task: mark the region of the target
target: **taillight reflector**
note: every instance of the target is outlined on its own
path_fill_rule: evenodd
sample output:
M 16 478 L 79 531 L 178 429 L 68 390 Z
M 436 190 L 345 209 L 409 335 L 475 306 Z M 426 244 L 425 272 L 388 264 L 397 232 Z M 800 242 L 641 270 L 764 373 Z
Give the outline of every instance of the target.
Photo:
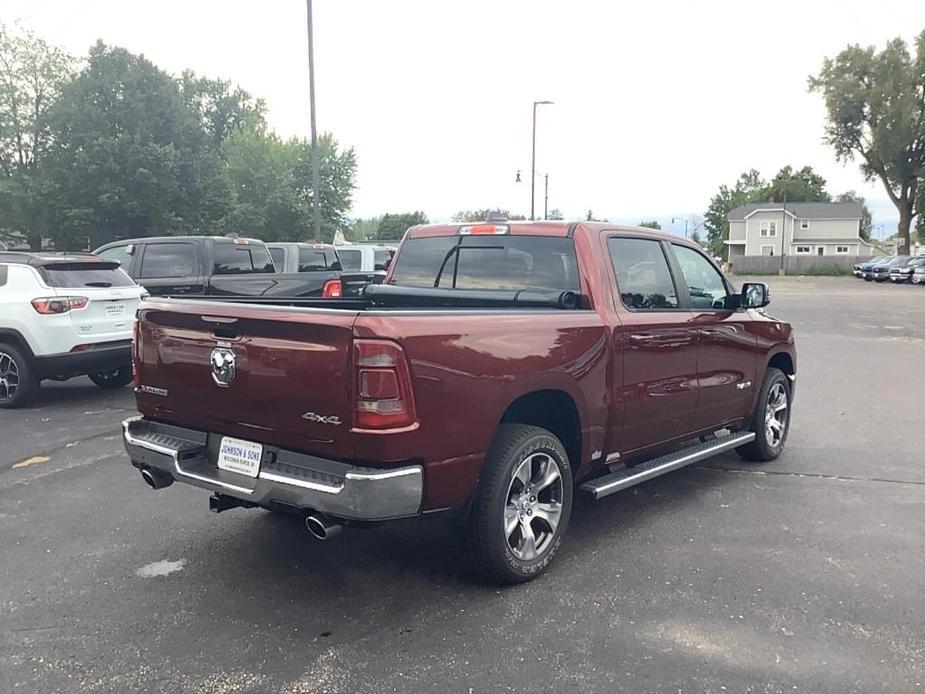
M 385 340 L 355 340 L 356 394 L 355 427 L 367 429 L 389 429 L 410 426 L 416 419 L 410 373 L 404 353 L 399 345 Z
M 342 285 L 341 280 L 337 279 L 335 280 L 327 280 L 324 284 L 322 290 L 322 298 L 338 298 L 342 297 Z

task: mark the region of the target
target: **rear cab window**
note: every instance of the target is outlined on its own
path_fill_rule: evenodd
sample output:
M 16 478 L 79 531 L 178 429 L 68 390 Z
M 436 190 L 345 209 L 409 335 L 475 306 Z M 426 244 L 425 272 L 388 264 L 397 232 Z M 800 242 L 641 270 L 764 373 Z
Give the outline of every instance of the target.
M 274 273 L 275 269 L 269 251 L 264 244 L 236 243 L 230 242 L 216 242 L 213 249 L 213 275 L 264 273 Z
M 566 237 L 514 235 L 492 235 L 452 236 L 409 238 L 404 241 L 395 263 L 390 280 L 390 284 L 414 287 L 432 287 L 479 290 L 567 290 L 579 292 L 580 288 L 577 259 L 573 239 Z
M 120 268 L 112 261 L 93 262 L 58 263 L 41 266 L 39 272 L 45 282 L 49 287 L 60 288 L 73 288 L 96 287 L 102 288 L 135 286 L 133 280 Z
M 607 242 L 622 304 L 632 310 L 653 310 L 676 309 L 680 307 L 678 294 L 662 244 L 659 240 L 625 237 L 609 237 Z

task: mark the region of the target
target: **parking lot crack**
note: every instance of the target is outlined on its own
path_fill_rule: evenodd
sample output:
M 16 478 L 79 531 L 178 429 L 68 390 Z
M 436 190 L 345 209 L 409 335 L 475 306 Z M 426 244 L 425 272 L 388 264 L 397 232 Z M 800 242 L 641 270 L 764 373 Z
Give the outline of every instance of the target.
M 866 477 L 805 472 L 747 469 L 743 468 L 723 467 L 697 466 L 699 469 L 726 472 L 772 476 L 799 477 L 830 480 L 841 481 L 895 484 L 925 486 L 925 481 L 872 477 Z

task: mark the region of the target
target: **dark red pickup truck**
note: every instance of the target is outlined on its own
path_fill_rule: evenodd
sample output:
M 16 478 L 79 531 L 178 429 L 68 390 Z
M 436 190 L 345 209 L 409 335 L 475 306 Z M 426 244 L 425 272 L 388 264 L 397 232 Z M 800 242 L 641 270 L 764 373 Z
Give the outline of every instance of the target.
M 140 415 L 124 422 L 125 445 L 132 463 L 155 490 L 178 480 L 210 490 L 213 511 L 249 505 L 302 514 L 311 533 L 325 539 L 346 526 L 443 513 L 455 521 L 466 561 L 489 579 L 510 583 L 529 579 L 548 567 L 566 533 L 575 492 L 603 496 L 732 448 L 746 460 L 767 461 L 778 456 L 786 443 L 796 370 L 792 327 L 765 314 L 769 291 L 763 283 L 747 283 L 737 293 L 701 248 L 681 238 L 644 229 L 593 223 L 540 222 L 421 226 L 408 230 L 384 285 L 368 288 L 363 298 L 332 300 L 239 299 L 146 301 L 139 311 L 134 345 L 135 387 Z

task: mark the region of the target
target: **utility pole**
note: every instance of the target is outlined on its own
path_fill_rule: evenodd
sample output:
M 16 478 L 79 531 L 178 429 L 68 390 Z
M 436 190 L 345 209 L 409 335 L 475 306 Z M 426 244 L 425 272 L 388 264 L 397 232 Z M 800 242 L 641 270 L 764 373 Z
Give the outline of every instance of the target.
M 543 100 L 543 101 L 533 101 L 532 124 L 532 145 L 531 168 L 531 189 L 530 220 L 535 220 L 535 182 L 536 174 L 535 165 L 536 143 L 536 109 L 537 105 L 545 105 L 552 104 L 552 101 Z
M 781 258 L 779 274 L 781 276 L 785 275 L 785 263 L 784 261 L 785 251 L 784 247 L 786 234 L 786 216 L 787 212 L 786 209 L 787 197 L 785 191 L 783 195 L 782 217 L 781 240 Z
M 549 176 L 547 172 L 544 176 L 545 182 L 545 187 L 544 216 L 544 220 L 548 220 L 548 182 Z
M 312 0 L 306 0 L 308 45 L 310 102 L 311 140 L 312 170 L 312 182 L 314 229 L 314 241 L 319 244 L 322 240 L 321 233 L 319 199 L 319 186 L 320 182 L 319 165 L 319 153 L 317 147 L 317 135 L 315 97 L 313 34 L 312 7 Z

